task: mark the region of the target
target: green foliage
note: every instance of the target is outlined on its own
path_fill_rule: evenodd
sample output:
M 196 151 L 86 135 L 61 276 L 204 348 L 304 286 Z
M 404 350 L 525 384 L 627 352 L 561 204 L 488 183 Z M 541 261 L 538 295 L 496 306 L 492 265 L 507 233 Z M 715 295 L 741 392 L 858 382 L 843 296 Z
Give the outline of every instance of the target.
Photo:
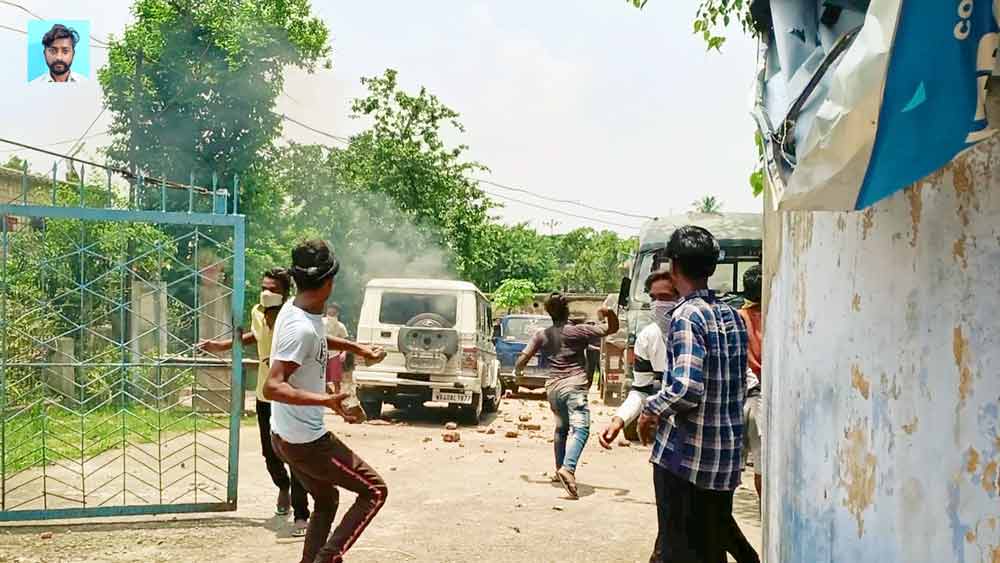
M 516 308 L 526 305 L 532 302 L 536 289 L 535 284 L 528 280 L 522 279 L 505 279 L 492 295 L 493 304 L 497 309 L 509 311 Z
M 755 170 L 750 174 L 749 181 L 754 196 L 758 197 L 764 192 L 764 146 L 763 139 L 759 131 L 755 133 L 754 139 L 758 157 L 758 161 Z
M 697 213 L 714 214 L 721 214 L 723 205 L 722 201 L 714 196 L 705 196 L 697 200 L 692 203 L 692 210 Z
M 565 234 L 551 237 L 557 262 L 556 266 L 550 275 L 547 286 L 566 292 L 593 293 L 608 293 L 618 287 L 622 274 L 622 265 L 635 248 L 636 241 L 632 239 L 623 239 L 613 232 L 609 231 L 599 232 L 589 228 L 580 228 Z
M 700 0 L 693 25 L 693 33 L 702 35 L 708 50 L 720 51 L 726 39 L 720 33 L 734 21 L 738 21 L 745 33 L 756 34 L 758 32 L 750 12 L 750 0 Z M 648 0 L 625 0 L 640 9 L 645 6 Z
M 489 220 L 488 213 L 493 204 L 470 178 L 471 174 L 485 170 L 484 165 L 464 160 L 465 145 L 447 147 L 440 136 L 446 126 L 463 133 L 465 129 L 458 120 L 459 114 L 421 87 L 415 95 L 399 88 L 396 71 L 389 69 L 380 76 L 361 79 L 368 90 L 368 96 L 353 101 L 354 118 L 366 118 L 374 121 L 371 128 L 351 139 L 351 143 L 338 157 L 339 171 L 345 183 L 354 189 L 383 194 L 418 226 L 429 226 L 439 235 L 439 241 L 454 258 L 454 270 L 465 277 L 482 268 L 484 258 L 481 254 L 478 236 Z
M 244 178 L 243 209 L 262 209 L 275 202 L 271 194 L 255 191 L 254 176 L 265 173 L 260 158 L 280 133 L 280 117 L 271 112 L 283 87 L 283 70 L 290 65 L 313 70 L 317 62 L 330 54 L 329 32 L 321 20 L 311 15 L 308 0 L 137 0 L 133 6 L 135 21 L 126 28 L 123 38 L 111 41 L 108 64 L 98 72 L 107 108 L 111 111 L 114 138 L 107 155 L 113 163 L 129 168 L 134 157 L 140 171 L 186 183 L 193 172 L 199 185 L 209 184 L 212 172 L 224 180 L 223 187 L 230 188 L 234 173 Z

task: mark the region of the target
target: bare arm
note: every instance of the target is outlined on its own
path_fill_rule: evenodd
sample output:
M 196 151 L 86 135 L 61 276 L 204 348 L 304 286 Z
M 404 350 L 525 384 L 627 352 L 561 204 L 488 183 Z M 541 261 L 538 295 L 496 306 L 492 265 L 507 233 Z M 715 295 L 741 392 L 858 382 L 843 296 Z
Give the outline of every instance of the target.
M 345 351 L 350 352 L 367 359 L 372 360 L 380 360 L 384 358 L 385 352 L 379 347 L 368 347 L 346 339 L 328 335 L 326 338 L 329 350 Z
M 599 311 L 599 315 L 605 318 L 607 322 L 606 332 L 605 336 L 616 334 L 620 328 L 620 323 L 616 312 L 610 308 L 602 307 Z
M 519 356 L 515 364 L 515 372 L 522 372 L 527 365 L 529 360 L 537 353 L 540 347 L 540 340 L 536 338 L 532 338 L 526 347 Z
M 270 369 L 263 390 L 265 400 L 294 405 L 313 406 L 326 406 L 340 413 L 342 412 L 341 403 L 346 396 L 345 394 L 333 395 L 322 393 L 316 393 L 296 388 L 288 383 L 288 379 L 300 366 L 293 362 L 275 360 L 270 363 Z
M 197 349 L 209 352 L 221 352 L 230 350 L 233 346 L 233 339 L 227 339 L 225 340 L 202 340 L 197 345 Z M 245 346 L 257 343 L 256 337 L 252 331 L 247 331 L 242 334 L 241 342 Z

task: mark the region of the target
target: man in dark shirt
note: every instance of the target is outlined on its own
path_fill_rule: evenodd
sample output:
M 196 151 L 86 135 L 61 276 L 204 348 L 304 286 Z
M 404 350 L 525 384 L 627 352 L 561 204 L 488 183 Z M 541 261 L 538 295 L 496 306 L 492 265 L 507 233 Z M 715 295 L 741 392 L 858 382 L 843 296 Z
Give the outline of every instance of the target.
M 561 293 L 554 293 L 546 300 L 545 308 L 552 319 L 553 326 L 535 334 L 517 360 L 515 368 L 517 373 L 522 372 L 530 359 L 541 350 L 545 351 L 549 365 L 549 377 L 546 383 L 546 391 L 550 406 L 556 417 L 554 444 L 556 475 L 571 498 L 578 498 L 575 470 L 589 435 L 590 417 L 588 402 L 589 381 L 586 370 L 586 351 L 592 339 L 603 337 L 618 331 L 619 325 L 617 315 L 608 308 L 601 308 L 598 312 L 599 317 L 607 320 L 607 326 L 573 325 L 569 323 L 569 307 L 566 299 Z

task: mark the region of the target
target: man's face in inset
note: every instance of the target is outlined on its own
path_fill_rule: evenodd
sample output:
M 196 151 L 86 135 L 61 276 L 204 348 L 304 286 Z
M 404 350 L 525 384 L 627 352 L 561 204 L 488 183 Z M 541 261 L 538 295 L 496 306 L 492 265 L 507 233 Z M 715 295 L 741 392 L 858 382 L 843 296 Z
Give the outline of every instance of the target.
M 69 73 L 74 59 L 75 51 L 72 38 L 62 38 L 54 40 L 50 46 L 46 47 L 44 51 L 46 63 L 50 71 L 53 76 L 62 76 Z

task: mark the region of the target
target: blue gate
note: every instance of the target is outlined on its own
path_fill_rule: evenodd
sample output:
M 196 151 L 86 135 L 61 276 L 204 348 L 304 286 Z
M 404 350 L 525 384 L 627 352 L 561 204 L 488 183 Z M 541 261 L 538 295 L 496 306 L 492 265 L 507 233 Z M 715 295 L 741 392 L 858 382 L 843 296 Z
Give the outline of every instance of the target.
M 127 182 L 109 169 L 72 170 L 66 181 L 57 180 L 57 167 L 44 177 L 31 175 L 26 166 L 21 170 L 0 169 L 0 452 L 0 521 L 236 510 L 239 437 L 244 398 L 241 347 L 233 347 L 232 361 L 206 360 L 195 352 L 200 338 L 241 338 L 244 294 L 244 217 L 238 215 L 238 179 L 231 180 L 232 199 L 213 177 L 211 189 L 137 178 Z M 100 181 L 88 181 L 84 172 L 99 176 Z

